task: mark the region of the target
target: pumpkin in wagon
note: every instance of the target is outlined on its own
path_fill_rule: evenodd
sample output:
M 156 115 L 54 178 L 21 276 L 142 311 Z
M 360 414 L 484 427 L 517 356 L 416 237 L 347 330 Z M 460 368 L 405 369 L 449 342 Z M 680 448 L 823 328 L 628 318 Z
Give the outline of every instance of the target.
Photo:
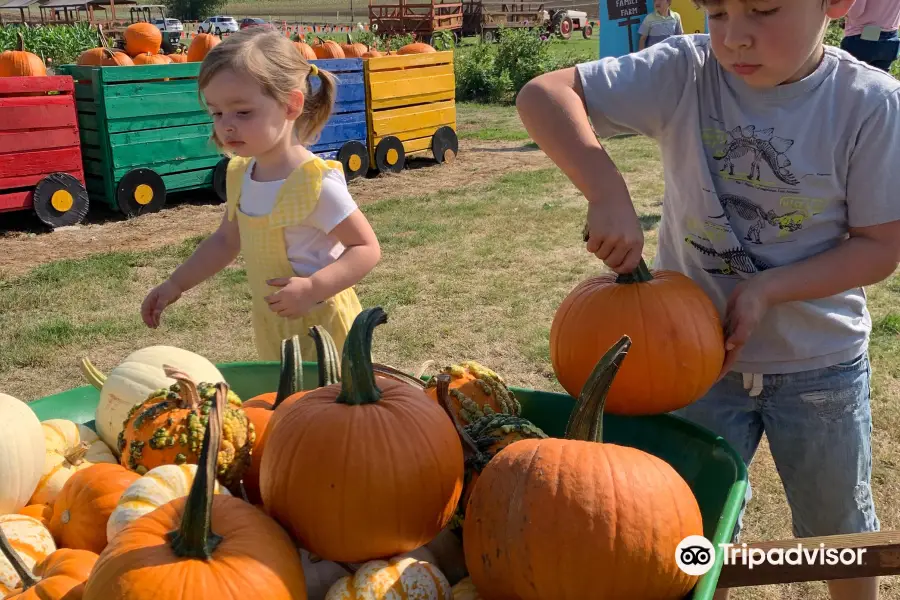
M 63 548 L 53 552 L 30 569 L 0 528 L 0 552 L 7 560 L 20 579 L 20 584 L 4 597 L 9 600 L 81 600 L 83 588 L 98 557 L 94 552 Z
M 212 34 L 206 33 L 198 33 L 193 39 L 188 49 L 187 56 L 187 62 L 202 62 L 208 53 L 221 42 L 220 38 Z
M 154 65 L 169 64 L 173 62 L 167 55 L 161 54 L 142 53 L 134 55 L 133 59 L 134 65 Z
M 99 43 L 98 47 L 88 49 L 82 52 L 77 60 L 77 65 L 82 66 L 129 66 L 134 64 L 130 56 L 121 50 L 115 49 L 110 49 L 102 30 L 102 25 L 98 23 L 97 28 Z
M 19 514 L 9 514 L 0 516 L 0 529 L 21 558 L 27 568 L 31 568 L 57 550 L 57 545 L 50 531 L 35 518 Z M 0 598 L 22 585 L 22 581 L 13 564 L 6 558 L 0 555 Z
M 606 412 L 619 415 L 645 415 L 666 413 L 686 406 L 700 399 L 718 379 L 724 360 L 724 333 L 719 315 L 711 299 L 697 284 L 681 273 L 665 270 L 651 271 L 642 259 L 634 273 L 626 275 L 601 274 L 579 283 L 559 305 L 551 325 L 550 348 L 552 366 L 560 383 L 571 396 L 578 397 L 594 366 L 605 351 L 624 334 L 636 341 L 628 361 L 617 376 L 606 402 Z
M 424 53 L 433 53 L 437 52 L 435 48 L 427 43 L 419 42 L 414 42 L 403 46 L 397 50 L 397 55 L 423 54 Z
M 451 410 L 462 425 L 466 425 L 486 415 L 496 414 L 519 415 L 521 411 L 521 405 L 500 375 L 477 362 L 472 360 L 444 367 L 440 372 L 450 376 L 449 397 Z M 426 387 L 426 392 L 433 400 L 438 401 L 435 378 L 431 378 Z
M 0 52 L 0 77 L 39 76 L 47 76 L 46 67 L 42 59 L 35 54 L 26 50 L 22 33 L 20 30 L 17 34 L 17 48 L 14 50 L 9 50 Z
M 344 52 L 339 44 L 331 40 L 322 40 L 322 38 L 317 38 L 317 42 L 312 47 L 312 48 L 318 59 L 332 59 L 345 58 Z
M 153 54 L 158 54 L 162 45 L 162 35 L 160 30 L 155 26 L 146 22 L 139 22 L 131 24 L 127 27 L 124 33 L 125 45 L 125 50 L 130 56 L 135 57 L 136 55 L 148 53 Z
M 353 41 L 351 35 L 347 33 L 347 43 L 341 43 L 340 46 L 346 58 L 361 58 L 368 51 L 368 47 L 364 44 Z
M 316 389 L 288 407 L 268 435 L 260 472 L 260 486 L 264 506 L 298 541 L 301 546 L 328 561 L 357 562 L 409 552 L 433 540 L 450 520 L 462 491 L 463 455 L 460 440 L 442 409 L 419 388 L 395 379 L 376 377 L 371 360 L 372 335 L 375 327 L 388 319 L 381 307 L 364 309 L 353 322 L 342 352 L 342 383 Z
M 0 436 L 0 495 L 0 514 L 14 513 L 26 506 L 42 476 L 46 452 L 46 444 L 41 423 L 31 408 L 24 402 L 12 396 L 0 392 L 0 421 L 4 426 L 4 434 Z
M 528 439 L 515 442 L 496 455 L 481 473 L 468 504 L 463 532 L 464 550 L 472 581 L 484 598 L 516 598 L 522 600 L 545 600 L 549 598 L 652 598 L 660 600 L 680 600 L 693 588 L 698 578 L 682 572 L 674 559 L 679 542 L 690 535 L 703 535 L 702 513 L 689 485 L 669 463 L 639 449 L 602 442 L 602 425 L 604 400 L 632 342 L 625 336 L 599 360 L 570 416 L 565 438 Z M 575 572 L 591 576 L 572 577 Z
M 261 510 L 234 496 L 213 493 L 217 467 L 216 457 L 224 443 L 223 434 L 226 398 L 230 392 L 226 383 L 219 383 L 210 409 L 197 472 L 187 497 L 174 500 L 137 520 L 116 535 L 99 557 L 84 592 L 84 600 L 245 600 L 249 598 L 264 598 L 268 600 L 306 600 L 305 580 L 300 555 L 287 533 Z

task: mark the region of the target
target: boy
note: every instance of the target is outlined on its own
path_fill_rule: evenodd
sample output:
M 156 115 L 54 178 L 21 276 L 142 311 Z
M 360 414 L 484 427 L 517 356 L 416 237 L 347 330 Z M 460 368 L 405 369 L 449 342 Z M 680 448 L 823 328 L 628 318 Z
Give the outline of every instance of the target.
M 623 179 L 597 138 L 629 131 L 657 139 L 665 168 L 666 186 L 655 267 L 684 272 L 707 292 L 723 316 L 726 332 L 726 356 L 721 379 L 702 399 L 677 413 L 723 436 L 749 465 L 764 430 L 791 506 L 795 537 L 874 531 L 879 528 L 870 488 L 871 468 L 868 341 L 871 324 L 862 288 L 891 276 L 900 261 L 900 168 L 900 82 L 822 41 L 828 21 L 845 15 L 854 0 L 706 0 L 710 34 L 677 36 L 638 53 L 596 61 L 538 77 L 522 89 L 516 103 L 529 135 L 588 198 L 588 249 L 618 274 L 633 271 L 642 255 L 643 233 Z M 876 578 L 828 582 L 833 600 L 878 598 Z
M 846 16 L 844 35 L 840 47 L 857 58 L 888 72 L 891 65 L 898 57 L 900 50 L 900 37 L 897 32 L 900 25 L 900 0 L 856 0 Z
M 664 40 L 673 35 L 680 35 L 684 33 L 680 15 L 671 9 L 671 0 L 654 0 L 654 12 L 650 14 L 643 20 L 639 29 L 639 49 L 642 50 Z

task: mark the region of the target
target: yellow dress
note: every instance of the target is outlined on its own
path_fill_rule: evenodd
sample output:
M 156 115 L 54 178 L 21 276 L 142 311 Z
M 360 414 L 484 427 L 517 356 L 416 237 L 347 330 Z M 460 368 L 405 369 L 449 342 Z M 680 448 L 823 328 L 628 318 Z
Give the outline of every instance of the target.
M 323 176 L 329 168 L 342 168 L 340 162 L 328 161 L 316 157 L 297 168 L 285 181 L 278 193 L 274 207 L 268 215 L 250 216 L 240 211 L 240 196 L 244 174 L 250 163 L 250 158 L 234 157 L 229 162 L 226 180 L 227 203 L 226 208 L 229 221 L 237 218 L 239 228 L 241 249 L 252 294 L 252 319 L 255 340 L 260 360 L 281 360 L 281 341 L 296 335 L 300 335 L 302 360 L 316 362 L 314 340 L 308 335 L 310 327 L 317 325 L 324 327 L 333 338 L 340 353 L 348 332 L 355 318 L 362 310 L 354 288 L 346 289 L 326 300 L 301 317 L 289 319 L 280 316 L 270 310 L 265 297 L 280 289 L 267 284 L 267 280 L 297 276 L 288 258 L 283 228 L 301 224 L 317 205 Z

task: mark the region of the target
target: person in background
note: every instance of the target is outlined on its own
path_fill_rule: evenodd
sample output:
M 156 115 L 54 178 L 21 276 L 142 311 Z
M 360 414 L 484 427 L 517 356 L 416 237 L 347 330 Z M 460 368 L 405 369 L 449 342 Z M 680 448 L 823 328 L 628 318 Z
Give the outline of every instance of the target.
M 846 16 L 843 39 L 840 47 L 858 59 L 887 72 L 900 51 L 900 38 L 897 31 L 900 26 L 900 0 L 856 0 Z
M 671 9 L 671 0 L 654 0 L 654 12 L 648 15 L 643 21 L 639 29 L 639 49 L 642 50 L 659 42 L 673 35 L 683 35 L 683 27 L 680 15 Z

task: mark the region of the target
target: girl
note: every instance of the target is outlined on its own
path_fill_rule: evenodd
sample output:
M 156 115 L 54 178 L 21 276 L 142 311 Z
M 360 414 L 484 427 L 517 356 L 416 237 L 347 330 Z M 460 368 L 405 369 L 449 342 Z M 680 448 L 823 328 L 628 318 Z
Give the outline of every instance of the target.
M 140 310 L 147 327 L 158 328 L 162 311 L 188 290 L 221 271 L 242 252 L 252 295 L 252 319 L 256 344 L 260 360 L 280 360 L 281 340 L 300 334 L 303 357 L 316 356 L 308 330 L 315 324 L 326 328 L 341 351 L 348 329 L 362 308 L 352 287 L 374 268 L 380 258 L 380 248 L 372 228 L 347 191 L 341 164 L 316 157 L 304 146 L 315 140 L 330 116 L 336 93 L 334 77 L 307 62 L 285 36 L 257 28 L 251 28 L 232 34 L 205 56 L 197 83 L 214 121 L 213 141 L 231 156 L 226 177 L 227 198 L 225 214 L 217 231 L 201 243 L 190 258 L 147 295 Z M 318 90 L 313 94 L 309 78 L 318 78 Z

